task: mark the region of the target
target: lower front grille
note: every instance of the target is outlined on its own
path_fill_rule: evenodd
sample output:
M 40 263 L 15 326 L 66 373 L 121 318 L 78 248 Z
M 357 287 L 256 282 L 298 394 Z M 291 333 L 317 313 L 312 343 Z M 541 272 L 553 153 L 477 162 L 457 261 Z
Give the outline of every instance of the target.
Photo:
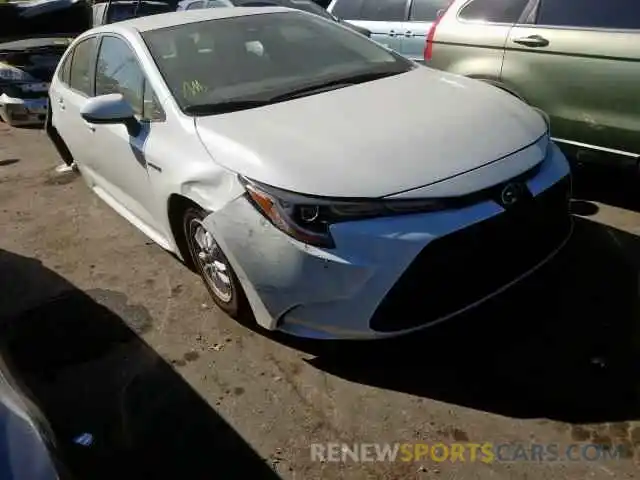
M 370 328 L 380 332 L 394 332 L 425 325 L 457 311 L 486 297 L 536 266 L 561 244 L 570 232 L 571 220 L 569 209 L 570 177 L 567 176 L 537 196 L 523 201 L 500 214 L 467 228 L 435 240 L 426 246 L 385 297 L 377 309 L 370 322 Z

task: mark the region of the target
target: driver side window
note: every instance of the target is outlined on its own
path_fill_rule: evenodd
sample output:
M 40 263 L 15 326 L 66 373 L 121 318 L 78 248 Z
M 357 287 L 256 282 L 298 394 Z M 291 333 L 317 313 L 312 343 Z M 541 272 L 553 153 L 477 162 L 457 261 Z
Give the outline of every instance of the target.
M 135 55 L 126 42 L 119 38 L 112 36 L 105 36 L 101 43 L 96 64 L 96 78 L 95 87 L 96 95 L 102 95 L 114 93 L 120 93 L 131 106 L 136 115 L 144 120 L 157 121 L 164 119 L 162 111 Z

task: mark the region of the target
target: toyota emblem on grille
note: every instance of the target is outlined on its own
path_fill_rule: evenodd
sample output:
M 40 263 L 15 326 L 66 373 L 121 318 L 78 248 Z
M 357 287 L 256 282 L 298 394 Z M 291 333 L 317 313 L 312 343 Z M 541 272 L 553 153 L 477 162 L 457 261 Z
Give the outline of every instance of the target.
M 522 189 L 521 185 L 514 183 L 508 183 L 503 189 L 500 196 L 501 202 L 505 207 L 511 206 L 520 200 L 522 196 Z

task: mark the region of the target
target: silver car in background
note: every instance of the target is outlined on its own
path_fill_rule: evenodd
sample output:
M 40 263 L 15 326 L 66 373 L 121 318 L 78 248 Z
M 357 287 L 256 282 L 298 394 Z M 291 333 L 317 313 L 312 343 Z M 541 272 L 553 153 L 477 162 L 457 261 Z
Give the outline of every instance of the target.
M 334 15 L 352 24 L 370 30 L 372 39 L 412 60 L 423 63 L 425 43 L 427 36 L 432 24 L 443 10 L 450 4 L 452 0 L 333 0 L 327 10 Z

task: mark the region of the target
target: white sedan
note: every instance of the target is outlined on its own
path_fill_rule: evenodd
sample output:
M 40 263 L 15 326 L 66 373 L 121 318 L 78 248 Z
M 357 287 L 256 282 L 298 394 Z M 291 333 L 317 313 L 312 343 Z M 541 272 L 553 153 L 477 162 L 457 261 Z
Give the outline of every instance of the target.
M 207 9 L 155 15 L 96 28 L 78 36 L 61 61 L 50 89 L 50 131 L 61 154 L 73 159 L 85 181 L 98 196 L 158 244 L 198 270 L 217 305 L 233 317 L 250 312 L 261 327 L 313 338 L 377 338 L 410 332 L 442 321 L 491 297 L 544 264 L 568 240 L 572 227 L 568 206 L 571 183 L 567 160 L 550 140 L 546 117 L 512 96 L 483 83 L 422 67 L 348 29 L 315 15 L 289 9 L 260 7 Z

